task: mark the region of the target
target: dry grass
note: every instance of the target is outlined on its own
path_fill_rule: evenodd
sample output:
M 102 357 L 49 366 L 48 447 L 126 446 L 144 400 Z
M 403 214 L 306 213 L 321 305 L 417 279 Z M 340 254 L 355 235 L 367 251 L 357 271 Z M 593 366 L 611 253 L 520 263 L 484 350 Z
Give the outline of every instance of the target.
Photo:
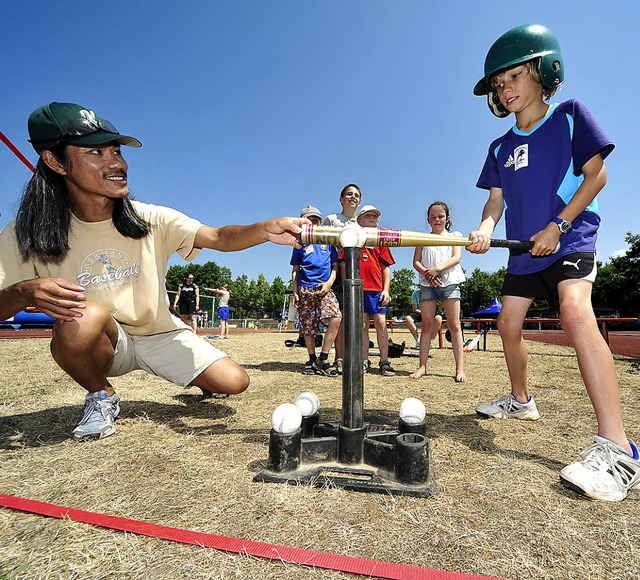
M 405 356 L 392 362 L 399 372 L 395 378 L 366 375 L 364 411 L 394 421 L 401 400 L 414 395 L 426 403 L 438 494 L 428 499 L 350 492 L 339 489 L 252 482 L 253 475 L 266 465 L 270 413 L 280 402 L 290 402 L 303 390 L 315 390 L 321 401 L 322 421 L 341 420 L 341 388 L 339 379 L 300 375 L 305 352 L 282 345 L 288 334 L 237 334 L 220 346 L 248 369 L 253 382 L 246 394 L 221 401 L 202 400 L 196 390 L 184 390 L 140 371 L 113 381 L 124 402 L 115 437 L 79 445 L 68 437 L 81 412 L 83 391 L 61 372 L 49 357 L 47 339 L 0 340 L 0 492 L 97 512 L 234 537 L 454 571 L 520 579 L 636 579 L 640 565 L 640 492 L 633 492 L 622 505 L 588 501 L 559 485 L 558 470 L 588 445 L 596 427 L 571 348 L 530 342 L 530 378 L 542 416 L 540 422 L 488 421 L 476 418 L 473 406 L 508 391 L 506 369 L 497 337 L 489 336 L 488 351 L 466 354 L 467 384 L 454 384 L 452 350 L 433 351 L 428 377 L 415 382 L 408 378 L 418 360 Z M 161 541 L 75 523 L 0 509 L 0 578 L 215 578 L 306 579 L 345 578 L 353 576 Z M 626 373 L 630 360 L 616 357 L 627 428 L 639 439 L 640 376 Z M 395 341 L 409 337 L 396 331 Z

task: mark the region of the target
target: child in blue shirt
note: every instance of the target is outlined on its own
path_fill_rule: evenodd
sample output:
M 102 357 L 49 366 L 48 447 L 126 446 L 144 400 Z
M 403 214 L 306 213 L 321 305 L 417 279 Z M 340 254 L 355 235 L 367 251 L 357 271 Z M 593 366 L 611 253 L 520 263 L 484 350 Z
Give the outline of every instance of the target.
M 477 405 L 476 412 L 484 417 L 538 420 L 539 412 L 527 386 L 527 350 L 522 334 L 522 325 L 532 301 L 537 298 L 559 302 L 561 325 L 575 347 L 580 371 L 597 418 L 598 432 L 591 447 L 583 453 L 584 459 L 564 467 L 560 472 L 561 483 L 596 500 L 617 501 L 625 499 L 630 489 L 640 487 L 640 458 L 636 446 L 627 439 L 622 420 L 620 398 L 613 358 L 598 328 L 591 302 L 592 285 L 596 275 L 596 240 L 600 217 L 596 196 L 608 181 L 604 161 L 614 147 L 583 104 L 574 98 L 559 104 L 549 104 L 549 100 L 564 80 L 564 65 L 558 41 L 549 29 L 540 25 L 525 25 L 509 30 L 493 44 L 486 57 L 484 75 L 474 88 L 474 95 L 487 95 L 490 110 L 500 118 L 515 114 L 515 126 L 491 144 L 477 186 L 490 191 L 478 229 L 470 233 L 471 244 L 467 249 L 474 253 L 486 253 L 495 227 L 504 212 L 507 238 L 533 240 L 531 252 L 511 253 L 504 282 L 502 307 L 498 323 L 511 384 L 511 393 L 487 404 Z
M 298 311 L 300 326 L 310 358 L 303 368 L 303 374 L 319 374 L 331 377 L 337 376 L 337 371 L 328 361 L 328 356 L 339 331 L 342 317 L 338 301 L 332 289 L 337 273 L 338 256 L 334 246 L 323 244 L 308 244 L 299 249 L 294 248 L 290 263 L 293 267 L 292 274 L 293 296 L 294 305 Z M 314 206 L 306 206 L 301 212 L 300 216 L 309 219 L 313 225 L 320 225 L 322 221 L 322 213 Z M 327 327 L 322 344 L 320 356 L 316 357 L 316 347 L 315 336 L 319 331 L 320 321 Z

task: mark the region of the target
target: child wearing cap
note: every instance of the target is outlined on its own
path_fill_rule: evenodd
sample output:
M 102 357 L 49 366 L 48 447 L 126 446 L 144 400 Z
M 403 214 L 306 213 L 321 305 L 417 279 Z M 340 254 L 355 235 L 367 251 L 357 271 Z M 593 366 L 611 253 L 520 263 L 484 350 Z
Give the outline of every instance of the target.
M 301 330 L 310 359 L 304 365 L 303 374 L 318 374 L 330 377 L 337 377 L 337 371 L 327 360 L 339 330 L 342 318 L 337 299 L 331 288 L 336 278 L 338 260 L 337 251 L 333 246 L 324 244 L 309 244 L 293 250 L 290 263 L 293 267 L 292 272 L 293 302 L 298 311 Z M 309 219 L 313 225 L 320 225 L 322 221 L 322 213 L 316 208 L 309 205 L 302 209 L 299 217 Z M 316 346 L 315 335 L 319 333 L 320 321 L 325 325 L 326 329 L 319 357 L 316 356 Z
M 395 261 L 388 247 L 371 247 L 363 246 L 361 250 L 360 263 L 360 276 L 363 282 L 363 299 L 364 313 L 363 317 L 364 331 L 363 341 L 364 359 L 364 372 L 370 371 L 369 349 L 369 325 L 372 317 L 376 334 L 380 355 L 379 369 L 382 376 L 394 376 L 395 372 L 388 360 L 389 341 L 386 320 L 387 305 L 390 299 L 390 267 Z M 365 205 L 360 209 L 357 219 L 358 224 L 363 227 L 378 227 L 381 213 L 374 205 Z
M 531 252 L 511 253 L 504 282 L 502 306 L 498 324 L 511 384 L 511 392 L 487 404 L 477 405 L 476 412 L 485 417 L 538 420 L 539 412 L 527 386 L 527 350 L 522 334 L 522 324 L 532 301 L 537 298 L 551 300 L 559 305 L 562 327 L 575 347 L 580 371 L 597 418 L 598 430 L 593 445 L 583 452 L 583 460 L 565 466 L 560 473 L 561 483 L 596 500 L 617 501 L 625 499 L 630 489 L 640 487 L 640 456 L 635 445 L 627 439 L 622 419 L 619 389 L 611 353 L 598 328 L 591 302 L 592 287 L 596 274 L 596 241 L 600 218 L 596 196 L 608 181 L 604 161 L 614 147 L 585 106 L 572 98 L 559 104 L 549 104 L 550 99 L 564 80 L 564 66 L 558 40 L 547 27 L 535 24 L 516 27 L 503 34 L 490 48 L 485 61 L 484 77 L 474 87 L 474 95 L 487 95 L 490 110 L 500 118 L 515 114 L 514 126 L 491 144 L 477 187 L 490 191 L 478 229 L 470 233 L 471 245 L 466 249 L 475 253 L 486 253 L 495 227 L 504 210 L 507 238 L 533 240 Z

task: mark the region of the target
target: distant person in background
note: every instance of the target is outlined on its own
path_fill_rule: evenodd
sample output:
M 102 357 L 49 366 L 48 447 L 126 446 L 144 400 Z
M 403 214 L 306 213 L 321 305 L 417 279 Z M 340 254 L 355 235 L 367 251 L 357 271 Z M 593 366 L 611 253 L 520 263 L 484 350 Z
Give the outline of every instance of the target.
M 219 339 L 229 339 L 229 328 L 228 324 L 229 316 L 229 302 L 232 294 L 227 283 L 223 283 L 220 288 L 203 288 L 205 291 L 215 293 L 218 297 L 218 318 L 221 325 Z
M 411 300 L 412 312 L 411 314 L 405 317 L 404 321 L 408 329 L 416 341 L 416 349 L 420 349 L 419 335 L 417 325 L 422 322 L 422 317 L 420 307 L 420 290 L 418 287 L 412 294 Z M 437 336 L 441 329 L 443 320 L 441 314 L 436 314 L 434 318 L 431 334 L 431 342 Z
M 362 194 L 359 186 L 355 184 L 348 184 L 343 187 L 340 194 L 339 201 L 342 207 L 341 213 L 335 214 L 328 214 L 322 225 L 339 226 L 343 226 L 349 222 L 356 222 L 356 210 L 360 205 Z M 335 358 L 334 365 L 338 374 L 342 375 L 343 369 L 343 328 L 341 324 L 335 342 Z M 338 301 L 341 311 L 343 311 L 343 293 L 341 269 L 339 268 L 332 289 Z
M 197 329 L 197 312 L 199 309 L 199 288 L 194 282 L 194 274 L 188 273 L 185 279 L 185 284 L 179 284 L 174 302 L 174 308 L 178 308 L 180 314 L 192 328 L 195 333 Z
M 334 246 L 323 244 L 309 244 L 293 250 L 290 262 L 292 266 L 292 280 L 294 305 L 298 311 L 301 330 L 309 357 L 304 366 L 303 374 L 319 374 L 330 377 L 337 377 L 337 371 L 328 361 L 329 354 L 338 333 L 341 322 L 341 312 L 332 287 L 337 272 L 338 262 L 337 252 Z M 321 212 L 313 206 L 308 206 L 302 209 L 300 216 L 309 219 L 313 225 L 319 225 L 322 220 Z M 321 321 L 326 327 L 319 357 L 316 356 L 316 337 L 320 332 L 319 326 Z
M 380 355 L 379 368 L 381 376 L 394 376 L 395 372 L 388 360 L 389 343 L 386 319 L 387 306 L 390 299 L 390 284 L 391 278 L 390 267 L 395 261 L 389 248 L 376 246 L 370 247 L 362 246 L 360 257 L 360 276 L 363 282 L 363 327 L 364 373 L 369 372 L 370 368 L 369 351 L 369 331 L 370 321 L 373 320 Z M 381 213 L 374 205 L 364 205 L 358 213 L 357 223 L 363 227 L 378 227 Z
M 450 333 L 455 363 L 455 382 L 465 382 L 462 328 L 460 321 L 460 302 L 461 294 L 459 285 L 466 279 L 460 265 L 462 251 L 460 246 L 441 246 L 415 247 L 413 264 L 420 276 L 420 308 L 422 315 L 422 332 L 420 340 L 420 362 L 418 368 L 409 378 L 420 378 L 426 374 L 426 368 L 432 336 L 437 302 L 441 300 L 444 308 Z M 446 236 L 451 229 L 452 223 L 448 206 L 445 202 L 437 201 L 429 206 L 427 212 L 427 222 L 431 229 L 431 234 Z M 462 236 L 458 231 L 451 235 Z

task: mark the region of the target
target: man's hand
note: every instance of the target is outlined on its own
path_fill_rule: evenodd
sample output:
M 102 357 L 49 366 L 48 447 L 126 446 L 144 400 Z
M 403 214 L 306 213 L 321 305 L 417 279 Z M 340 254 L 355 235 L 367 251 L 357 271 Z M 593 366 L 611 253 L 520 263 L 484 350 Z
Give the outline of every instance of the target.
M 300 249 L 301 245 L 298 240 L 298 236 L 302 231 L 302 224 L 311 224 L 310 220 L 303 218 L 282 217 L 269 220 L 265 223 L 265 228 L 267 235 L 267 239 L 272 242 L 281 245 L 290 245 Z
M 86 298 L 84 288 L 60 278 L 37 278 L 16 284 L 16 288 L 26 305 L 33 305 L 40 311 L 58 320 L 70 321 L 83 315 L 77 309 L 84 309 Z

